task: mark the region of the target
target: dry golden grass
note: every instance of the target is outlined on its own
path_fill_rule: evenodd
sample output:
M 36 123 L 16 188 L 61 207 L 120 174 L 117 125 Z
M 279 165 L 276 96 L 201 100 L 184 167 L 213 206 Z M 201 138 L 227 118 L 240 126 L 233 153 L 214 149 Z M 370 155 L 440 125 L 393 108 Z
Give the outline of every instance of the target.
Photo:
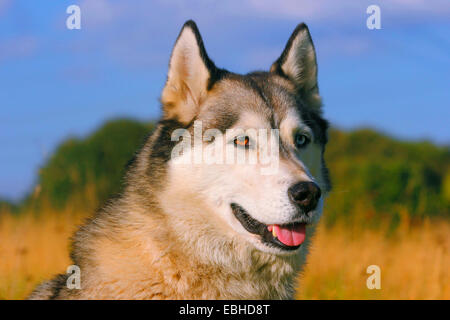
M 339 226 L 328 229 L 321 226 L 316 236 L 306 270 L 300 280 L 302 288 L 297 297 L 303 299 L 450 299 L 450 222 L 432 222 L 426 221 L 422 224 L 411 228 L 408 222 L 388 236 L 383 228 L 376 230 L 365 229 L 360 226 L 351 228 Z M 48 214 L 39 218 L 29 214 L 16 217 L 8 213 L 0 213 L 0 299 L 23 299 L 28 295 L 37 283 L 54 275 L 65 271 L 70 262 L 68 255 L 69 238 L 82 219 L 81 215 L 67 214 Z M 374 264 L 381 267 L 381 290 L 369 290 L 366 286 L 366 267 Z
M 305 299 L 450 299 L 450 223 L 446 221 L 425 221 L 419 225 L 412 227 L 405 223 L 393 233 L 386 233 L 387 228 L 372 230 L 358 226 L 349 227 L 337 226 L 327 230 L 321 226 L 315 238 L 304 274 L 300 281 L 300 291 L 296 298 Z M 381 270 L 381 289 L 375 289 L 369 290 L 366 285 L 367 278 L 371 276 L 365 272 L 369 265 L 378 265 Z
M 0 217 L 0 299 L 23 299 L 31 292 L 35 285 L 57 273 L 65 272 L 66 268 L 70 265 L 69 253 L 69 238 L 76 229 L 76 225 L 80 223 L 82 217 L 75 215 L 64 215 L 48 214 L 43 218 L 38 218 L 30 214 L 22 215 L 18 217 L 3 213 Z

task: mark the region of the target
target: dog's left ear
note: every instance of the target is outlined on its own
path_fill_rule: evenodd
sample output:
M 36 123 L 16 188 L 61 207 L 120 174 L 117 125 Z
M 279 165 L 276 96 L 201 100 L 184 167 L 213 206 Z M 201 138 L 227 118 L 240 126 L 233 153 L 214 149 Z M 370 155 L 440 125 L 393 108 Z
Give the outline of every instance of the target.
M 214 64 L 209 58 L 204 47 L 202 39 L 198 29 L 194 21 L 188 20 L 184 25 L 177 39 L 171 55 L 168 74 L 166 83 L 162 93 L 161 99 L 165 119 L 175 119 L 180 122 L 186 124 L 190 122 L 198 113 L 200 105 L 206 94 L 212 85 L 213 79 L 216 75 L 218 71 Z
M 293 81 L 297 88 L 301 93 L 303 98 L 308 105 L 314 108 L 319 109 L 321 106 L 321 100 L 319 93 L 317 82 L 317 67 L 315 50 L 307 25 L 301 22 L 296 28 L 290 38 L 282 54 L 272 65 L 270 71 L 286 77 Z

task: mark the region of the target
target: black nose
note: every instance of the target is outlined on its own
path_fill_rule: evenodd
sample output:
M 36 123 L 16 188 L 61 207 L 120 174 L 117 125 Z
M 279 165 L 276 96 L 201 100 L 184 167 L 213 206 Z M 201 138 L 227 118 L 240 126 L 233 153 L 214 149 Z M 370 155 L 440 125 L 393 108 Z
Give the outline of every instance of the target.
M 288 188 L 288 194 L 291 200 L 296 204 L 302 209 L 304 213 L 306 213 L 316 208 L 316 207 L 321 195 L 321 191 L 319 187 L 313 182 L 300 182 Z

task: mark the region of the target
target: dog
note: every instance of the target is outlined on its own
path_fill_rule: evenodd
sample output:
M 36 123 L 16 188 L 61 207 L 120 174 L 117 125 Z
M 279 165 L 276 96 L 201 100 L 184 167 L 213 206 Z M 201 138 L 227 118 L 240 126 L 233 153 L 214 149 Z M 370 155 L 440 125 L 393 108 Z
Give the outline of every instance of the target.
M 171 54 L 166 84 L 161 93 L 162 118 L 129 165 L 121 195 L 108 201 L 96 214 L 82 225 L 73 237 L 71 258 L 80 271 L 80 288 L 69 288 L 69 274 L 62 274 L 36 288 L 28 299 L 294 299 L 298 275 L 304 266 L 309 244 L 322 211 L 325 196 L 331 187 L 324 159 L 328 122 L 322 117 L 322 105 L 317 83 L 317 67 L 315 49 L 307 26 L 302 23 L 296 27 L 281 55 L 267 71 L 259 71 L 241 75 L 217 67 L 208 56 L 198 29 L 194 21 L 186 21 L 178 37 Z M 276 164 L 269 173 L 261 171 L 269 166 L 258 162 L 250 163 L 191 161 L 198 155 L 225 147 L 229 150 L 239 150 L 245 156 L 254 155 L 256 159 L 262 158 L 257 135 L 259 131 L 276 145 L 267 148 L 274 151 Z M 217 136 L 196 139 L 193 144 L 188 135 L 204 134 L 213 129 Z M 244 132 L 234 136 L 220 133 L 230 132 Z M 181 141 L 188 147 L 179 152 Z M 179 138 L 174 134 L 180 130 Z

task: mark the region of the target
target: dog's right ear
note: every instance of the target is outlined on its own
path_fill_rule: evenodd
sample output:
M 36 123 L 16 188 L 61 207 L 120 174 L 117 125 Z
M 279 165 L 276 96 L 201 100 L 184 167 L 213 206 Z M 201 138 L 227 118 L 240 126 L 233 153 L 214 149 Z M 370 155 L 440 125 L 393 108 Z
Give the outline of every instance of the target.
M 166 83 L 162 92 L 161 101 L 163 105 L 164 119 L 174 119 L 184 124 L 189 123 L 197 114 L 201 104 L 212 84 L 214 78 L 218 72 L 214 64 L 209 58 L 205 50 L 202 39 L 195 22 L 189 20 L 184 25 L 175 43 L 170 60 L 169 69 Z

